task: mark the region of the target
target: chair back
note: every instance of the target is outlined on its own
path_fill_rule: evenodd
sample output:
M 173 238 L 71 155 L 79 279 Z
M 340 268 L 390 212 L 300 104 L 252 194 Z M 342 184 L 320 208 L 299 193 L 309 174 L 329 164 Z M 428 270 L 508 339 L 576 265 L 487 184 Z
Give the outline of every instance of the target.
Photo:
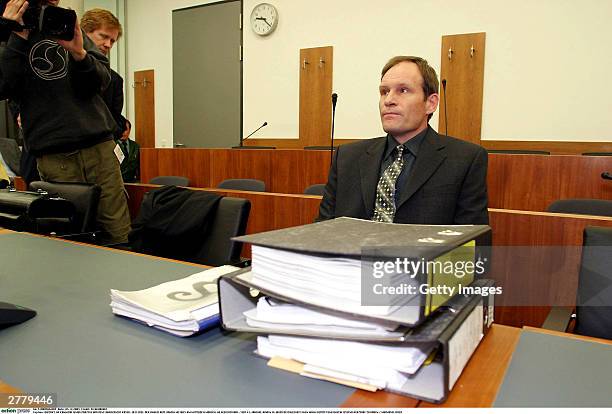
M 149 182 L 150 184 L 163 185 L 172 185 L 185 187 L 189 186 L 190 182 L 189 178 L 182 176 L 159 176 L 152 178 Z
M 563 199 L 555 201 L 548 206 L 547 211 L 554 213 L 578 214 L 604 216 L 612 216 L 612 200 L 590 199 Z
M 577 297 L 575 333 L 608 339 L 612 339 L 612 228 L 587 226 L 584 232 L 582 255 Z
M 314 184 L 309 186 L 304 190 L 304 194 L 309 195 L 314 195 L 323 196 L 326 184 Z
M 243 243 L 231 240 L 231 238 L 244 235 L 246 231 L 251 205 L 250 201 L 246 199 L 230 197 L 223 197 L 220 201 L 213 219 L 213 223 L 204 239 L 204 241 L 195 261 L 212 266 L 217 266 L 239 262 Z
M 224 189 L 228 189 L 246 191 L 251 191 L 266 192 L 266 186 L 264 181 L 256 179 L 226 179 L 218 184 L 217 188 Z
M 91 232 L 96 230 L 96 216 L 101 192 L 101 188 L 97 184 L 75 183 L 63 183 L 53 182 L 35 181 L 29 184 L 32 191 L 44 190 L 52 196 L 58 196 L 69 201 L 74 205 L 76 212 L 70 231 L 76 233 L 82 233 Z

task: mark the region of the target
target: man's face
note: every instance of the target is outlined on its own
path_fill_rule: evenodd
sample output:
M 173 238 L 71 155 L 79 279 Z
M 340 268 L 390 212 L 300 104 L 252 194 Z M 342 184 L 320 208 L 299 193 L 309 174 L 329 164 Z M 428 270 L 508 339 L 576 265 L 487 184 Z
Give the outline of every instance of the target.
M 59 0 L 46 0 L 46 3 L 47 5 L 58 6 L 59 2 Z
M 123 141 L 124 141 L 128 140 L 131 132 L 131 128 L 129 124 L 129 123 L 126 122 L 125 128 L 120 139 Z
M 403 143 L 416 135 L 427 127 L 428 115 L 436 110 L 439 98 L 438 94 L 431 94 L 426 100 L 423 90 L 423 78 L 416 64 L 412 62 L 401 62 L 388 70 L 382 78 L 379 89 L 380 93 L 380 100 L 379 105 L 381 120 L 384 131 L 394 136 L 398 142 Z
M 106 26 L 101 26 L 101 27 L 91 32 L 87 33 L 88 36 L 102 53 L 107 56 L 117 40 L 119 36 L 119 29 L 111 29 Z

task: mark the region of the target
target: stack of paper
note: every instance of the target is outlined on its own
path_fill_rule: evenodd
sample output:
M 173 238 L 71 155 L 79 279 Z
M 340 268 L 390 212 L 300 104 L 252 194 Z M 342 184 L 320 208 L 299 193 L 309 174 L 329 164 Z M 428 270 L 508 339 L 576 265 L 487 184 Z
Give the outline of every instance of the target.
M 302 334 L 331 336 L 340 335 L 351 336 L 357 338 L 361 337 L 400 338 L 404 335 L 404 331 L 396 331 L 399 325 L 391 322 L 383 323 L 375 323 L 348 317 L 346 315 L 338 316 L 297 305 L 281 302 L 268 297 L 260 297 L 255 308 L 248 310 L 243 313 L 249 326 L 276 331 L 283 330 L 290 332 L 301 332 Z
M 188 336 L 206 328 L 216 325 L 219 321 L 219 310 L 216 280 L 221 276 L 239 270 L 232 266 L 222 266 L 197 273 L 182 279 L 164 283 L 147 289 L 136 291 L 122 291 L 111 289 L 111 309 L 117 315 L 128 317 L 158 329 L 180 336 Z
M 372 386 L 378 389 L 402 389 L 411 374 L 417 372 L 435 346 L 431 343 L 409 346 L 381 345 L 348 341 L 271 335 L 267 337 L 257 337 L 257 353 L 268 358 L 282 358 L 288 360 L 298 361 L 304 364 L 301 374 L 307 376 L 320 375 L 333 379 L 337 379 Z
M 252 245 L 252 263 L 253 281 L 261 286 L 282 294 L 290 294 L 294 297 L 306 301 L 316 298 L 318 303 L 348 312 L 354 312 L 381 315 L 388 315 L 398 310 L 399 306 L 407 305 L 419 295 L 399 295 L 395 297 L 388 297 L 388 305 L 369 306 L 364 310 L 362 304 L 361 292 L 362 276 L 362 260 L 349 257 L 328 256 L 309 253 L 303 253 Z M 413 279 L 400 274 L 387 275 L 390 285 L 395 286 L 401 284 L 412 285 L 415 290 L 418 286 L 418 279 Z

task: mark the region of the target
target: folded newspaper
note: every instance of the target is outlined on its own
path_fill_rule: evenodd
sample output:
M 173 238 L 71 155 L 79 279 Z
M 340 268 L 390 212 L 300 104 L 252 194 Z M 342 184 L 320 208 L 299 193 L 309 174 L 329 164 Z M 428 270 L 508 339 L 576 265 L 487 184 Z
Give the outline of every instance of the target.
M 217 289 L 217 280 L 220 276 L 239 270 L 232 266 L 223 266 L 203 271 L 181 279 L 168 282 L 139 291 L 122 291 L 111 289 L 111 301 L 110 305 L 114 314 L 130 318 L 156 328 L 178 336 L 189 336 L 219 323 L 219 311 Z

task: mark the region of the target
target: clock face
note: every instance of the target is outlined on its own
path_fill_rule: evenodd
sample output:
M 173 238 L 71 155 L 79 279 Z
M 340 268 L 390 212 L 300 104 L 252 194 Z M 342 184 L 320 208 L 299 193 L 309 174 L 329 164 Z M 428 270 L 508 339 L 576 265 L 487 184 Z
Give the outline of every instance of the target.
M 266 3 L 262 3 L 254 7 L 250 18 L 252 30 L 258 35 L 263 36 L 269 35 L 275 30 L 278 23 L 278 14 L 277 10 L 273 5 Z

